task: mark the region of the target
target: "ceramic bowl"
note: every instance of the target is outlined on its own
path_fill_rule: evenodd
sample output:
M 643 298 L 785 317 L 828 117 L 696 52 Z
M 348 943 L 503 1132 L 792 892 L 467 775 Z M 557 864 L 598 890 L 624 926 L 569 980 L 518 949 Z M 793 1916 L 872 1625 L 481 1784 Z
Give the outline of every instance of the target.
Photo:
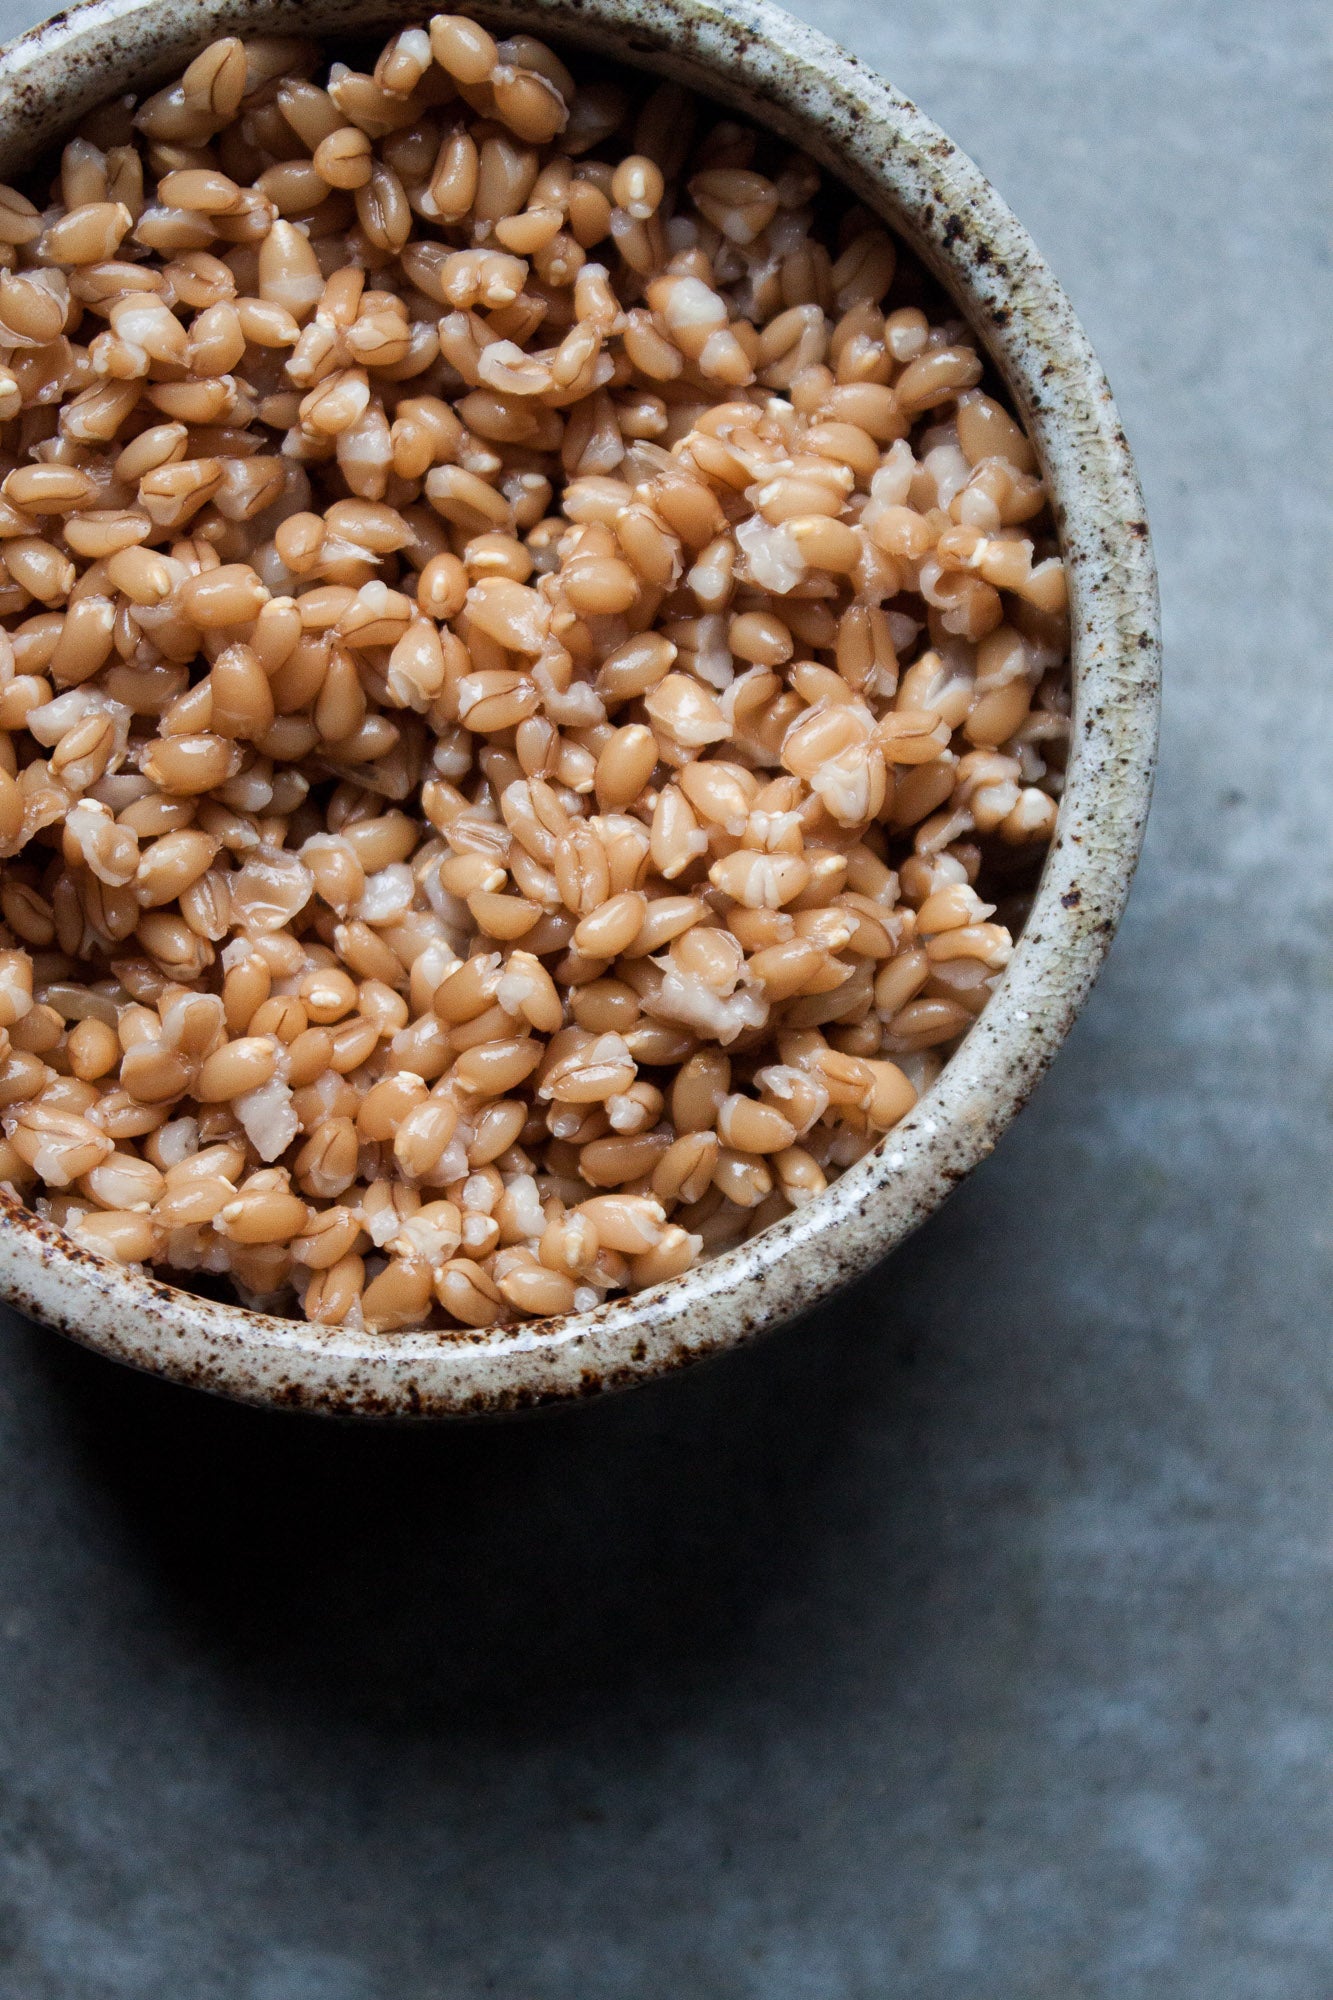
M 537 33 L 675 78 L 798 142 L 882 216 L 955 297 L 1001 373 L 1037 444 L 1051 488 L 1072 590 L 1073 748 L 1058 827 L 1027 929 L 987 1011 L 910 1117 L 818 1199 L 748 1243 L 661 1287 L 578 1316 L 496 1332 L 369 1335 L 316 1327 L 209 1301 L 87 1255 L 11 1202 L 0 1230 L 0 1293 L 21 1310 L 104 1354 L 172 1379 L 255 1403 L 353 1415 L 466 1416 L 589 1396 L 661 1375 L 758 1336 L 827 1298 L 897 1246 L 991 1150 L 1051 1061 L 1085 1000 L 1118 923 L 1138 854 L 1152 779 L 1159 691 L 1156 583 L 1139 484 L 1103 373 L 1062 291 L 1026 233 L 973 163 L 918 109 L 851 55 L 761 0 L 508 0 L 474 9 L 489 26 Z M 28 34 L 0 55 L 0 174 L 9 177 L 107 95 L 176 73 L 204 43 L 223 33 L 391 33 L 404 14 L 378 0 L 88 0 Z

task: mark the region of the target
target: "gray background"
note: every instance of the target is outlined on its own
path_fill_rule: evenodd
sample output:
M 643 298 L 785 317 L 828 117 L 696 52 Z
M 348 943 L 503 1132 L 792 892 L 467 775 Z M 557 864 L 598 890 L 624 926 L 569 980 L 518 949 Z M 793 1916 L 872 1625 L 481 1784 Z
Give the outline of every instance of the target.
M 1321 5 L 1041 0 L 807 0 L 799 10 L 888 72 L 978 158 L 1050 254 L 1108 366 L 1143 473 L 1162 572 L 1169 671 L 1164 763 L 1145 867 L 1108 973 L 1054 1075 L 996 1157 L 885 1271 L 815 1322 L 705 1373 L 568 1417 L 441 1435 L 368 1434 L 249 1414 L 132 1377 L 11 1320 L 0 1343 L 0 1992 L 26 2000 L 878 2000 L 882 1998 L 1316 2000 L 1333 1990 L 1330 1242 L 1329 696 L 1322 630 L 1329 583 L 1328 17 Z M 35 16 L 6 0 L 4 34 Z

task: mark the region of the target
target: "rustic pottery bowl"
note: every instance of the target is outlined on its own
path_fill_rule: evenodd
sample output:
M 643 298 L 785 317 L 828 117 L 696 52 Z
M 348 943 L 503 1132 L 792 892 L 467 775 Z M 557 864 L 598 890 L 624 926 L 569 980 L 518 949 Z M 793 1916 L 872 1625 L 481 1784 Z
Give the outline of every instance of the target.
M 1136 473 L 1102 371 L 1064 295 L 1026 233 L 971 161 L 905 98 L 829 40 L 758 0 L 503 0 L 474 9 L 487 24 L 554 37 L 680 80 L 796 140 L 882 215 L 953 294 L 999 368 L 1036 441 L 1049 479 L 1072 587 L 1074 735 L 1066 795 L 1030 921 L 1001 985 L 975 1029 L 909 1118 L 817 1200 L 750 1242 L 660 1287 L 581 1315 L 506 1331 L 367 1335 L 280 1319 L 198 1297 L 91 1257 L 10 1201 L 0 1231 L 0 1296 L 91 1348 L 142 1369 L 254 1403 L 353 1415 L 468 1416 L 581 1397 L 646 1380 L 748 1340 L 827 1298 L 899 1244 L 991 1150 L 1051 1061 L 1084 1002 L 1120 918 L 1139 850 L 1153 774 L 1159 687 L 1156 581 Z M 402 25 L 402 7 L 369 0 L 89 0 L 32 31 L 0 55 L 0 173 L 8 178 L 106 96 L 176 72 L 215 35 L 251 32 L 360 33 Z

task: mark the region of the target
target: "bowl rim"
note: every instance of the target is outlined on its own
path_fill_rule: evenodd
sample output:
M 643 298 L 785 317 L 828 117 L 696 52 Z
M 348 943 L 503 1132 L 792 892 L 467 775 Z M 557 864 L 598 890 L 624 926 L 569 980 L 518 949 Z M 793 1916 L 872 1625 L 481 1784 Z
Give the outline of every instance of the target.
M 1138 477 L 1102 369 L 1060 286 L 1023 227 L 968 156 L 888 82 L 826 36 L 762 0 L 505 0 L 468 11 L 674 77 L 797 140 L 881 214 L 956 298 L 1000 372 L 1037 446 L 1050 486 L 1070 580 L 1074 729 L 1067 788 L 1028 926 L 986 1011 L 910 1116 L 818 1198 L 752 1239 L 661 1286 L 574 1316 L 492 1332 L 356 1334 L 213 1302 L 92 1255 L 0 1193 L 0 1298 L 107 1357 L 242 1401 L 343 1415 L 427 1417 L 475 1415 L 591 1396 L 682 1368 L 794 1319 L 862 1274 L 921 1224 L 993 1147 L 1046 1070 L 1080 1010 L 1114 936 L 1138 857 L 1154 771 L 1161 678 L 1156 577 Z M 235 31 L 320 34 L 403 24 L 401 7 L 359 0 L 177 0 L 85 0 L 0 51 L 0 172 L 9 172 L 106 95 L 182 61 L 215 35 Z

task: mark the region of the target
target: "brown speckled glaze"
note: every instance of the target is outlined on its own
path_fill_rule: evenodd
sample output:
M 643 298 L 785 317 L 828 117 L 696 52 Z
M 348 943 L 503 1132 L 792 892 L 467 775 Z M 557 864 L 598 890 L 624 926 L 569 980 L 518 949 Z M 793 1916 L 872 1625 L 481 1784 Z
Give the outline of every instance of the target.
M 502 1331 L 365 1335 L 288 1321 L 205 1300 L 91 1257 L 9 1201 L 0 1228 L 0 1293 L 20 1309 L 104 1354 L 168 1377 L 250 1402 L 346 1415 L 432 1417 L 506 1411 L 624 1388 L 751 1339 L 825 1299 L 902 1242 L 991 1150 L 1054 1056 L 1084 1001 L 1119 921 L 1139 851 L 1154 767 L 1160 672 L 1156 582 L 1140 490 L 1107 383 L 1068 302 L 1026 233 L 971 161 L 913 105 L 851 55 L 762 0 L 524 0 L 470 9 L 489 25 L 544 34 L 677 78 L 798 141 L 884 216 L 953 293 L 985 342 L 1037 442 L 1053 492 L 1072 588 L 1075 730 L 1067 793 L 1031 920 L 999 990 L 960 1051 L 910 1117 L 821 1197 L 749 1243 L 656 1289 L 579 1316 Z M 208 39 L 230 32 L 364 33 L 403 25 L 403 8 L 348 0 L 246 5 L 240 0 L 90 0 L 33 31 L 0 55 L 0 174 L 10 174 L 105 96 L 178 70 Z

